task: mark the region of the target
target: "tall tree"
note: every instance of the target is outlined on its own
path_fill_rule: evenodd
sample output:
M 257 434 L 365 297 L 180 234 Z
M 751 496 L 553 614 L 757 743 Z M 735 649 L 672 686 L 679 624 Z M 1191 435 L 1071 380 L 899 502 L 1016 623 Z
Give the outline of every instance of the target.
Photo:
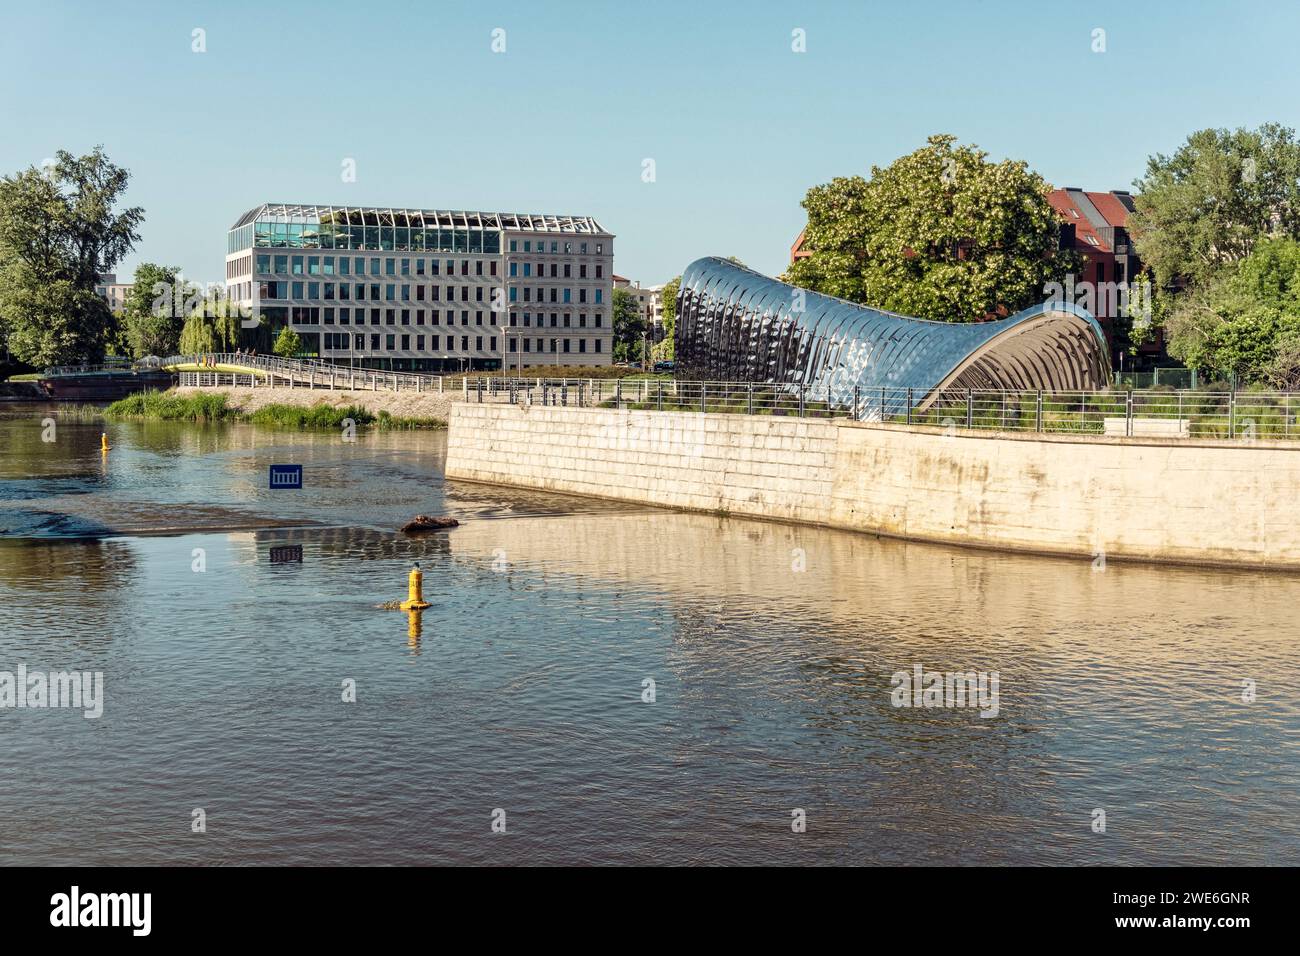
M 636 296 L 628 290 L 615 287 L 612 302 L 612 323 L 615 361 L 624 361 L 635 360 L 637 356 L 641 355 L 643 334 L 646 330 L 645 320 L 641 313 Z
M 136 206 L 115 214 L 113 210 L 128 185 L 129 173 L 109 161 L 101 147 L 79 158 L 61 149 L 55 162 L 43 171 L 33 167 L 0 180 L 0 313 L 5 314 L 8 347 L 17 358 L 33 365 L 101 359 L 114 321 L 104 301 L 93 291 L 99 273 L 110 271 L 139 239 L 137 231 L 144 212 Z
M 1293 130 L 1270 122 L 1254 130 L 1207 129 L 1194 132 L 1172 156 L 1158 154 L 1149 158 L 1145 175 L 1135 182 L 1137 210 L 1127 221 L 1138 255 L 1154 272 L 1159 287 L 1167 289 L 1176 283 L 1194 285 L 1211 281 L 1222 269 L 1246 258 L 1260 239 L 1269 235 L 1300 238 L 1300 147 Z
M 166 356 L 178 352 L 184 320 L 180 302 L 176 302 L 180 268 L 143 262 L 136 268 L 131 291 L 124 302 L 123 317 L 127 340 L 133 356 L 139 358 L 150 355 Z
M 672 360 L 675 355 L 676 300 L 680 290 L 681 276 L 679 275 L 664 285 L 661 294 L 662 319 L 664 332 L 664 338 L 657 355 L 664 360 Z
M 804 245 L 812 254 L 793 263 L 786 277 L 796 285 L 878 308 L 933 320 L 974 321 L 993 313 L 1018 311 L 1044 299 L 1047 285 L 1078 269 L 1078 255 L 1059 249 L 1059 221 L 1047 198 L 1050 186 L 1023 161 L 988 162 L 986 153 L 973 146 L 956 146 L 952 135 L 929 136 L 927 145 L 884 168 L 872 167 L 871 178 L 843 177 L 810 189 L 802 204 L 809 215 Z
M 1232 375 L 1244 382 L 1259 382 L 1290 387 L 1294 384 L 1296 346 L 1300 339 L 1300 242 L 1283 238 L 1256 241 L 1250 254 L 1238 263 L 1221 267 L 1214 277 L 1197 283 L 1175 298 L 1166 325 L 1170 353 L 1190 367 L 1225 377 Z

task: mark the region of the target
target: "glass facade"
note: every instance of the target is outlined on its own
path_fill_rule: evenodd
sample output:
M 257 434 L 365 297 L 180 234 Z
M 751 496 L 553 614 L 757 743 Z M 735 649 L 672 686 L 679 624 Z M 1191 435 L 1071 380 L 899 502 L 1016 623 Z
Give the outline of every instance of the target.
M 493 229 L 444 229 L 404 226 L 352 224 L 328 222 L 281 222 L 258 220 L 232 231 L 229 252 L 235 252 L 251 245 L 257 248 L 287 248 L 371 251 L 429 252 L 498 255 L 501 251 L 501 232 Z

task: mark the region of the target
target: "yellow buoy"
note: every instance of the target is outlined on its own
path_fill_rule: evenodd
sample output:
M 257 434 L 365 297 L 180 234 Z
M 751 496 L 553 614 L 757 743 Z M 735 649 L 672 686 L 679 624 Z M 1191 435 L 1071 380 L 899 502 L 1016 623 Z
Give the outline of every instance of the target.
M 400 608 L 404 610 L 423 609 L 432 606 L 424 600 L 422 594 L 422 574 L 418 561 L 410 572 L 408 579 L 408 599 L 400 604 Z
M 106 433 L 101 433 L 101 451 L 106 452 L 111 449 L 107 441 Z

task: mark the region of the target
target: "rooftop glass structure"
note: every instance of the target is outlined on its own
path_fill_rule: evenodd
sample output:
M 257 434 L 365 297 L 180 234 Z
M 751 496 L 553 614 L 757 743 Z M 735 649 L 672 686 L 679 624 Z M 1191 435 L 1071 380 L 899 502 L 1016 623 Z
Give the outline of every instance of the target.
M 610 234 L 592 217 L 397 208 L 302 205 L 266 203 L 249 210 L 232 225 L 228 241 L 228 254 L 255 247 L 500 254 L 503 233 L 518 232 L 610 237 Z

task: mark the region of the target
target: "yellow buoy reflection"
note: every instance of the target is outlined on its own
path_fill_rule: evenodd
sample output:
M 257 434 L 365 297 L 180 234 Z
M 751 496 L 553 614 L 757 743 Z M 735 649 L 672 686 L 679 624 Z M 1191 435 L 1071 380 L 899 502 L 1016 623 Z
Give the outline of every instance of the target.
M 422 611 L 418 609 L 408 609 L 408 645 L 412 648 L 419 648 L 421 642 L 422 630 Z

